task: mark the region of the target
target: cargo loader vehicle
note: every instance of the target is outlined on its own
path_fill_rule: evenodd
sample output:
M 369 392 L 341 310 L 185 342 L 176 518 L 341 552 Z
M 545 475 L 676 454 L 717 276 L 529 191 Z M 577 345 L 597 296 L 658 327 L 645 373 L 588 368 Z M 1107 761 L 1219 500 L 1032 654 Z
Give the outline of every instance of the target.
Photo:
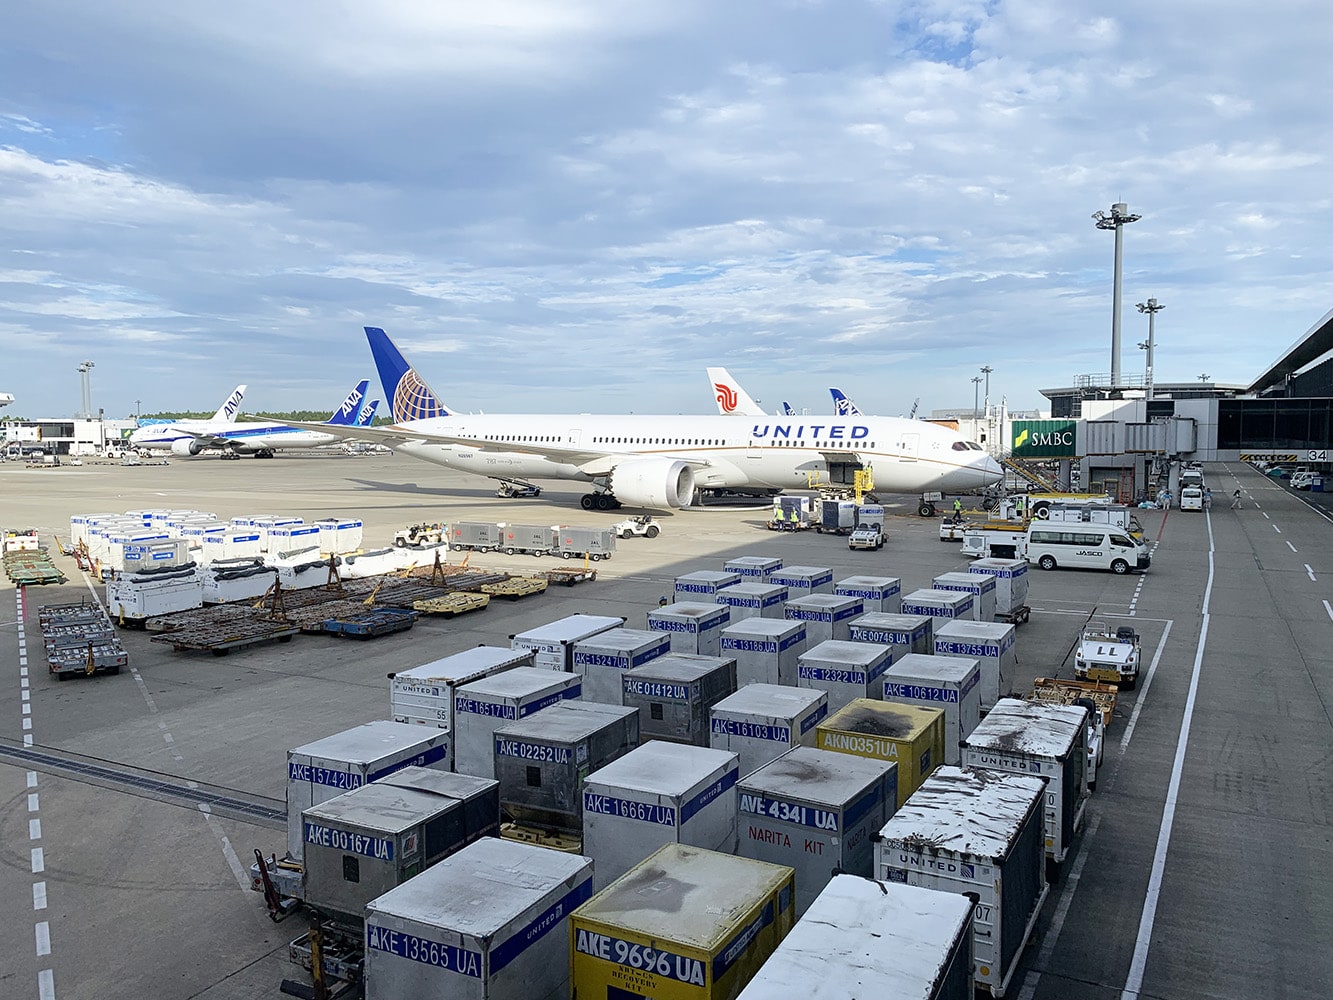
M 1081 632 L 1075 658 L 1074 673 L 1079 680 L 1102 681 L 1115 684 L 1122 690 L 1132 690 L 1138 681 L 1140 662 L 1140 636 L 1132 627 L 1124 626 L 1114 629 L 1104 621 L 1090 620 Z

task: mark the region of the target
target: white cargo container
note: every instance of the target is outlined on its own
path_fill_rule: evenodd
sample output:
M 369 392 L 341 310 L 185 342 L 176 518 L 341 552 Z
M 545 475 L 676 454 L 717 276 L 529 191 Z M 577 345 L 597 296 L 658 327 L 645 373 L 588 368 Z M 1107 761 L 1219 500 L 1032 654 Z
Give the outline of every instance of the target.
M 592 896 L 592 863 L 590 858 L 494 838 L 481 839 L 371 902 L 366 908 L 365 1000 L 411 1000 L 428 997 L 448 997 L 452 1000 L 562 1000 L 570 996 L 570 913 Z
M 799 657 L 797 686 L 827 691 L 828 695 L 829 714 L 835 713 L 857 698 L 882 699 L 883 676 L 894 660 L 894 648 L 887 645 L 836 640 L 819 643 Z
M 835 595 L 852 597 L 861 599 L 866 613 L 887 613 L 898 614 L 901 610 L 901 583 L 900 578 L 863 575 L 848 577 L 836 582 L 834 589 Z
M 724 570 L 737 573 L 747 580 L 758 582 L 768 582 L 772 573 L 783 568 L 783 559 L 776 557 L 754 556 L 742 556 L 727 560 L 724 564 Z
M 972 620 L 980 622 L 994 622 L 996 607 L 996 580 L 992 575 L 967 572 L 948 572 L 934 577 L 933 589 L 952 591 L 969 594 L 973 597 Z
M 497 727 L 494 737 L 495 771 L 499 782 L 502 808 L 518 823 L 541 830 L 553 829 L 582 836 L 582 781 L 587 774 L 604 766 L 638 746 L 639 739 L 639 717 L 636 709 L 585 702 L 562 701 L 524 719 Z
M 802 597 L 818 593 L 828 594 L 832 592 L 833 580 L 833 571 L 825 567 L 801 566 L 785 566 L 770 573 L 768 582 L 788 587 L 792 598 Z
M 299 527 L 304 525 L 304 519 L 298 516 L 278 515 L 257 516 L 252 526 L 261 532 L 264 551 L 276 553 L 283 550 L 283 545 L 274 543 L 274 531 Z M 317 544 L 317 527 L 315 536 L 304 543 L 304 545 Z M 299 545 L 291 547 L 302 547 Z
M 850 622 L 865 613 L 863 601 L 859 598 L 826 594 L 813 594 L 808 596 L 795 598 L 788 601 L 784 610 L 786 620 L 803 622 L 806 626 L 809 644 L 831 640 L 850 641 Z
M 390 713 L 395 722 L 419 724 L 447 730 L 453 727 L 453 693 L 458 686 L 517 667 L 534 665 L 535 653 L 529 649 L 515 650 L 489 646 L 477 646 L 407 670 L 390 675 Z
M 611 616 L 574 614 L 520 633 L 510 636 L 511 648 L 532 650 L 536 655 L 534 666 L 569 672 L 573 672 L 573 650 L 575 645 L 596 635 L 624 626 L 626 619 L 621 616 Z
M 1015 647 L 1016 625 L 997 622 L 952 621 L 935 630 L 934 653 L 978 659 L 981 667 L 980 699 L 983 711 L 991 709 L 1014 681 L 1017 674 L 1017 656 Z
M 834 877 L 774 953 L 744 989 L 737 1000 L 772 1000 L 790 997 L 805 1000 L 847 1000 L 851 998 L 911 998 L 915 1000 L 972 1000 L 974 992 L 972 946 L 972 903 L 966 897 L 903 885 L 886 885 L 842 873 Z
M 206 534 L 200 540 L 201 561 L 206 564 L 224 560 L 241 559 L 255 559 L 262 556 L 262 538 L 258 531 L 239 531 L 232 527 L 223 532 Z
M 267 535 L 267 552 L 277 554 L 296 552 L 313 548 L 318 552 L 320 537 L 320 528 L 314 524 L 297 524 L 293 525 L 276 525 L 269 529 Z
M 181 527 L 179 536 L 189 542 L 192 547 L 202 547 L 203 541 L 206 536 L 221 536 L 231 529 L 229 522 L 213 521 L 203 521 L 195 523 L 190 523 Z
M 873 838 L 897 808 L 897 764 L 801 746 L 767 764 L 738 781 L 739 852 L 744 857 L 790 866 L 796 871 L 796 913 L 798 918 L 811 904 L 835 871 L 873 878 L 874 860 Z
M 964 743 L 963 765 L 1035 776 L 1046 779 L 1044 806 L 1045 848 L 1053 881 L 1057 880 L 1060 866 L 1067 856 L 1077 831 L 1081 828 L 1087 797 L 1087 710 L 1083 707 L 1030 702 L 1006 697 L 995 705 Z
M 191 561 L 189 544 L 181 539 L 160 539 L 148 542 L 125 542 L 120 546 L 121 550 L 122 571 L 132 573 L 155 569 L 172 569 L 181 568 Z
M 925 588 L 913 592 L 903 597 L 902 606 L 904 614 L 931 616 L 934 620 L 933 631 L 937 634 L 942 626 L 952 621 L 961 620 L 973 620 L 973 610 L 974 602 L 971 594 Z
M 875 847 L 877 880 L 895 882 L 951 894 L 970 894 L 977 900 L 972 911 L 975 983 L 996 997 L 1004 996 L 1048 891 L 1042 864 L 1042 816 L 1043 782 L 1037 778 L 945 766 L 928 778 L 880 831 Z
M 734 658 L 670 653 L 624 673 L 622 684 L 622 704 L 640 711 L 640 741 L 661 740 L 698 746 L 709 746 L 709 716 L 713 705 L 736 691 L 736 667 Z
M 728 571 L 701 570 L 677 576 L 674 583 L 674 601 L 709 601 L 720 591 L 740 583 L 744 580 L 739 573 Z
M 664 633 L 620 627 L 608 630 L 574 644 L 572 655 L 573 671 L 582 676 L 582 700 L 620 706 L 622 695 L 622 678 L 625 671 L 641 666 L 670 651 L 670 637 Z
M 71 545 L 76 546 L 81 542 L 87 542 L 89 527 L 105 521 L 120 518 L 121 514 L 106 512 L 101 513 L 81 514 L 72 515 L 70 519 L 70 525 Z
M 453 771 L 483 778 L 495 778 L 494 733 L 499 726 L 524 718 L 560 701 L 578 699 L 581 695 L 580 675 L 527 666 L 520 666 L 460 685 L 454 689 L 453 746 Z
M 201 567 L 202 599 L 204 604 L 215 604 L 263 597 L 278 579 L 277 570 L 263 564 L 259 559 L 242 559 L 238 560 L 214 560 Z
M 106 588 L 106 607 L 112 618 L 140 622 L 152 617 L 201 607 L 203 603 L 202 578 L 198 567 L 191 563 L 177 569 L 148 572 L 136 572 L 121 574 L 108 581 Z
M 933 643 L 934 620 L 931 616 L 884 613 L 867 613 L 849 622 L 849 637 L 851 641 L 881 644 L 894 647 L 895 659 L 908 653 L 932 654 L 934 650 Z
M 815 728 L 828 714 L 828 701 L 826 692 L 764 683 L 755 683 L 741 688 L 715 705 L 711 713 L 709 746 L 715 749 L 729 751 L 738 754 L 740 775 L 747 775 L 797 746 L 814 744 Z
M 721 655 L 734 658 L 736 662 L 736 682 L 738 688 L 753 684 L 773 684 L 796 685 L 798 656 L 807 649 L 808 640 L 805 622 L 759 618 L 748 618 L 732 623 L 723 630 L 720 645 Z
M 302 813 L 310 807 L 409 766 L 427 767 L 436 770 L 447 770 L 449 734 L 387 721 L 374 721 L 289 750 L 287 754 L 287 786 L 288 854 L 298 860 L 303 856 Z
M 655 741 L 646 743 L 586 777 L 583 787 L 583 850 L 597 859 L 596 888 L 604 888 L 665 844 L 674 842 L 734 854 L 737 847 L 737 804 L 735 786 L 738 779 L 738 757 L 733 752 Z
M 361 548 L 363 537 L 363 520 L 356 518 L 324 518 L 315 522 L 319 530 L 318 538 L 321 552 L 342 554 L 356 551 Z
M 178 543 L 178 540 L 171 539 L 165 532 L 140 529 L 136 531 L 121 531 L 104 536 L 108 554 L 102 562 L 103 571 L 126 572 L 133 572 L 142 568 L 142 560 L 134 557 L 143 550 L 141 546 L 159 542 Z M 127 547 L 133 553 L 128 564 L 125 557 Z
M 700 655 L 719 656 L 721 632 L 730 624 L 730 609 L 724 605 L 695 602 L 678 602 L 647 612 L 648 630 L 669 634 L 673 652 Z
M 1004 614 L 1008 614 L 1025 605 L 1027 600 L 1029 567 L 1026 559 L 982 558 L 969 565 L 969 572 L 992 574 L 996 579 L 996 612 Z
M 755 617 L 774 619 L 782 619 L 784 606 L 789 597 L 788 588 L 778 585 L 756 582 L 742 582 L 719 591 L 714 596 L 715 602 L 730 609 L 732 622 Z
M 907 654 L 895 661 L 884 676 L 884 700 L 926 707 L 943 709 L 944 715 L 944 763 L 958 765 L 961 760 L 961 743 L 974 730 L 980 719 L 980 665 L 977 659 L 944 655 Z

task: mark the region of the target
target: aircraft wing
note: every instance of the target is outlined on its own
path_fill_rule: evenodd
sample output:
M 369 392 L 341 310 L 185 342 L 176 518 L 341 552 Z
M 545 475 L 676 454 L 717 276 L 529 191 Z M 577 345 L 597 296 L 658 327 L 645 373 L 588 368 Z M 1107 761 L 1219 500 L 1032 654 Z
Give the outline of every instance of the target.
M 216 448 L 229 449 L 238 447 L 240 442 L 221 435 L 205 432 L 196 432 L 177 427 L 177 430 L 189 437 L 202 448 Z

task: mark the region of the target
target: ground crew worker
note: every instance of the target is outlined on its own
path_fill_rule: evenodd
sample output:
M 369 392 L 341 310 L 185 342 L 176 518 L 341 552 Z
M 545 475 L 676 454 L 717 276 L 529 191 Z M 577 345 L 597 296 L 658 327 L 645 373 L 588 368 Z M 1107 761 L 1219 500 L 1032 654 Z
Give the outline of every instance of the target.
M 1231 509 L 1241 509 L 1241 490 L 1236 489 L 1233 494 L 1232 498 Z
M 955 519 L 957 520 L 961 518 L 962 509 L 961 498 L 955 498 L 954 505 L 954 509 Z

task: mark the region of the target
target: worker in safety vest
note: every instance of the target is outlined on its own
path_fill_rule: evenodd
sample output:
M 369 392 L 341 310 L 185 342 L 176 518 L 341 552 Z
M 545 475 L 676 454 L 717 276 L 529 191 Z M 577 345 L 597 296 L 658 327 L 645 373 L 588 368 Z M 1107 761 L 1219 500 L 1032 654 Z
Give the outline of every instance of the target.
M 954 505 L 955 520 L 961 518 L 962 509 L 961 498 L 955 498 Z

